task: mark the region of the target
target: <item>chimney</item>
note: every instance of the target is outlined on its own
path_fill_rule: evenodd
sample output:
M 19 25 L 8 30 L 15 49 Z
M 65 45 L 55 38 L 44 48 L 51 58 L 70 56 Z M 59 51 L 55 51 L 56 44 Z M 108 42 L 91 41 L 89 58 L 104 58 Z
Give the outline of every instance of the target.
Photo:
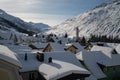
M 27 61 L 27 53 L 25 53 L 24 60 Z
M 48 60 L 49 63 L 52 63 L 52 57 L 49 57 Z
M 37 56 L 36 56 L 38 61 L 43 62 L 44 60 L 44 53 L 41 53 L 37 52 Z

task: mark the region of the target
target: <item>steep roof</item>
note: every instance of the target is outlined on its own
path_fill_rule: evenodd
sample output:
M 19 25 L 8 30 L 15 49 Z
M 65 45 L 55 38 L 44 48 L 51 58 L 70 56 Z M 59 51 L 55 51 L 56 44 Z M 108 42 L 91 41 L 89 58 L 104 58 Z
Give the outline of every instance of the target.
M 120 44 L 114 49 L 116 50 L 119 55 L 120 53 Z
M 97 66 L 97 61 L 95 56 L 93 56 L 95 55 L 91 53 L 96 53 L 96 54 L 100 53 L 96 51 L 93 52 L 85 51 L 86 50 L 79 52 L 81 53 L 76 54 L 76 55 L 79 60 L 83 60 L 89 70 L 92 74 L 94 76 L 98 79 L 105 78 L 106 76 L 102 71 L 98 65 Z
M 78 49 L 75 45 L 71 44 L 66 44 L 66 46 L 65 44 L 66 48 L 73 47 L 76 49 Z
M 91 51 L 101 51 L 102 52 L 107 56 L 111 57 L 111 55 L 114 49 L 109 47 L 97 46 L 93 46 L 91 49 Z
M 31 44 L 38 48 L 45 48 L 47 45 L 47 43 L 33 43 Z
M 40 62 L 36 59 L 35 55 L 37 54 L 28 54 L 28 59 L 26 62 L 23 57 L 24 57 L 24 54 L 19 54 L 20 57 L 19 58 L 23 66 L 23 69 L 22 67 L 21 72 L 36 70 L 37 70 L 48 80 L 55 80 L 63 77 L 73 73 L 86 74 L 90 74 L 89 71 L 88 71 L 85 69 L 83 67 L 73 54 L 69 52 L 47 52 L 44 54 L 45 56 L 44 62 Z M 52 57 L 52 63 L 48 63 L 48 58 L 51 57 Z M 31 64 L 32 63 L 34 64 Z
M 15 65 L 19 67 L 21 67 L 21 65 L 19 61 L 16 56 L 16 53 L 12 52 L 8 47 L 1 45 L 0 46 L 0 59 Z
M 115 66 L 120 65 L 120 54 L 111 54 L 109 57 L 109 54 L 104 53 L 101 51 L 84 51 L 86 50 L 82 51 L 81 52 L 76 54 L 76 56 L 79 60 L 84 61 L 84 62 L 90 71 L 93 75 L 94 76 L 98 79 L 99 78 L 104 78 L 105 76 L 105 75 L 100 69 L 100 68 L 97 63 L 99 63 L 107 67 L 111 66 Z
M 97 59 L 97 63 L 98 62 L 106 66 L 113 66 L 120 65 L 120 61 L 119 63 L 120 59 L 120 54 L 112 54 L 114 50 L 113 48 L 108 47 L 96 46 L 92 46 L 94 47 L 90 50 L 93 51 L 102 51 L 100 52 L 97 54 L 96 54 L 93 52 L 92 52 Z
M 29 45 L 7 45 L 9 49 L 18 54 L 30 52 L 33 50 L 29 49 L 31 48 L 27 46 Z
M 79 52 L 83 50 L 84 50 L 84 46 L 82 46 L 77 42 L 75 43 L 71 43 L 74 45 L 78 48 L 77 52 Z
M 50 43 L 51 47 L 52 47 L 53 51 L 66 51 L 64 50 L 65 46 L 64 44 L 54 43 Z

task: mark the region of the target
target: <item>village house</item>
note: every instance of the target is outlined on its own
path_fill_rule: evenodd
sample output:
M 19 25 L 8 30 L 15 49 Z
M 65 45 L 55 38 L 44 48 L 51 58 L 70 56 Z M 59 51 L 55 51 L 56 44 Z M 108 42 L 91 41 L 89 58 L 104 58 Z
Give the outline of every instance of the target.
M 65 46 L 64 44 L 52 43 L 48 43 L 47 45 L 43 50 L 43 52 L 49 52 L 62 51 L 66 51 L 64 50 Z
M 43 51 L 45 47 L 46 47 L 48 43 L 31 43 L 29 46 L 31 49 L 36 50 L 34 49 L 39 50 Z
M 84 49 L 85 48 L 78 43 L 72 43 L 66 44 L 52 43 L 48 43 L 47 45 L 43 50 L 43 52 L 47 52 L 60 51 L 69 51 L 75 54 L 80 51 Z M 76 48 L 76 46 L 77 46 L 77 47 Z
M 117 46 L 115 49 L 119 55 L 120 53 L 120 44 L 118 45 Z
M 107 80 L 107 77 L 104 73 L 100 68 L 96 61 L 96 58 L 94 54 L 91 53 L 96 53 L 97 54 L 98 53 L 99 55 L 99 51 L 89 52 L 91 51 L 89 51 L 84 50 L 76 54 L 77 59 L 81 62 L 83 66 L 91 72 L 90 78 L 89 76 L 87 79 L 88 80 Z
M 21 65 L 18 59 L 17 58 L 15 53 L 11 51 L 8 47 L 1 45 L 0 46 L 0 79 L 3 80 L 21 80 L 21 75 L 20 77 L 19 71 L 21 67 Z
M 82 46 L 77 42 L 73 43 L 71 43 L 64 45 L 66 46 L 65 50 L 68 51 L 69 51 L 75 54 L 83 50 L 84 50 L 84 46 Z
M 20 72 L 23 78 L 23 80 L 86 80 L 84 79 L 90 75 L 89 71 L 85 69 L 72 53 L 68 52 L 47 52 L 43 53 L 29 54 L 28 52 L 26 60 L 25 58 L 25 54 L 19 54 L 19 59 L 22 64 L 22 70 L 21 68 Z M 34 64 L 31 64 L 32 63 Z
M 116 50 L 112 48 L 108 47 L 96 46 L 92 46 L 94 47 L 90 50 L 93 51 L 99 51 L 103 52 L 100 54 L 96 54 L 97 57 L 98 55 L 97 59 L 97 63 L 100 67 L 102 71 L 106 74 L 109 79 L 110 80 L 116 80 L 116 78 L 120 79 L 119 75 L 120 77 L 120 75 L 117 74 L 120 74 L 120 61 L 119 63 L 120 59 L 120 54 L 118 54 Z
M 92 46 L 94 47 L 90 50 L 92 51 L 84 51 L 86 50 L 79 52 L 81 53 L 76 54 L 76 56 L 85 67 L 87 67 L 93 75 L 92 76 L 94 75 L 94 77 L 100 80 L 107 80 L 105 79 L 110 80 L 118 80 L 120 79 L 119 75 L 120 77 L 119 73 L 120 75 L 120 61 L 119 63 L 120 59 L 120 55 L 116 53 L 115 49 L 108 47 L 96 46 Z M 96 70 L 98 73 L 95 73 Z M 92 67 L 89 65 L 93 65 Z
M 77 53 L 77 49 L 79 49 L 77 47 L 71 44 L 66 44 L 66 46 L 65 51 L 69 51 L 75 54 Z

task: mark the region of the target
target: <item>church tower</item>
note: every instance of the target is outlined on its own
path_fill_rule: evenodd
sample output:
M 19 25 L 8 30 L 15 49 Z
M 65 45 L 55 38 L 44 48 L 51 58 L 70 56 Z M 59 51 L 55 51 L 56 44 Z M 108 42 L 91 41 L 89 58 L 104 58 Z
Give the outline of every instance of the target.
M 79 29 L 80 28 L 76 27 L 76 40 L 80 39 L 79 38 Z

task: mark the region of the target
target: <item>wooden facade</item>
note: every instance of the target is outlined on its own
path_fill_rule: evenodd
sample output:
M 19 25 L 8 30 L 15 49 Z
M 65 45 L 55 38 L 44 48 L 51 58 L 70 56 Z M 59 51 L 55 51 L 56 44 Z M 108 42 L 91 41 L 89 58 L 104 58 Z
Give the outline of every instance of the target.
M 31 44 L 28 46 L 32 49 L 40 49 L 35 46 Z
M 51 52 L 52 50 L 52 48 L 50 44 L 48 44 L 43 50 L 43 52 Z
M 67 51 L 69 51 L 75 54 L 77 53 L 77 49 L 78 49 L 76 46 L 72 45 L 67 48 L 64 49 Z

